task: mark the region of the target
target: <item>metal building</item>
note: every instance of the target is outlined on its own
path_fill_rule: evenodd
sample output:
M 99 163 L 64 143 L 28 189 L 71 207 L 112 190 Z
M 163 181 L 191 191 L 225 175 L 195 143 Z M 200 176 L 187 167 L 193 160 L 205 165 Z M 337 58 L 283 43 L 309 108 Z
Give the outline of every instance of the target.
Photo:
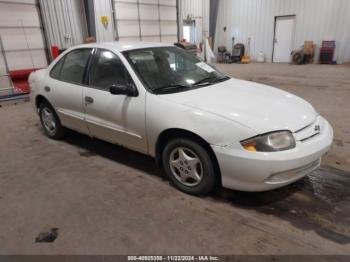
M 127 41 L 144 41 L 167 42 L 171 43 L 177 41 L 178 37 L 177 4 L 177 0 L 127 0 L 94 0 L 95 13 L 96 35 L 97 41 L 110 41 L 114 40 Z M 104 25 L 101 20 L 102 17 L 107 18 Z
M 203 37 L 209 37 L 209 8 L 210 10 L 209 0 L 180 0 L 179 3 L 179 28 L 180 38 L 184 38 L 184 32 L 187 26 L 191 39 L 186 40 L 192 40 L 191 42 L 198 44 L 202 41 Z
M 339 63 L 343 63 L 350 60 L 350 1 L 346 0 L 239 0 L 220 0 L 219 5 L 219 11 L 216 35 L 217 45 L 225 45 L 230 49 L 232 45 L 232 37 L 234 37 L 236 43 L 241 42 L 246 44 L 251 37 L 250 54 L 254 61 L 260 51 L 264 52 L 267 62 L 277 61 L 281 62 L 285 62 L 286 54 L 290 54 L 291 50 L 297 49 L 301 47 L 305 41 L 313 41 L 319 49 L 323 40 L 336 40 L 336 51 L 334 59 Z M 280 52 L 280 56 L 275 54 Z M 316 55 L 319 53 L 317 48 Z
M 0 95 L 7 95 L 13 93 L 13 88 L 12 81 L 10 76 L 11 72 L 31 68 L 39 68 L 47 66 L 46 45 L 41 22 L 39 8 L 35 0 L 17 0 L 9 1 L 1 0 L 0 3 Z

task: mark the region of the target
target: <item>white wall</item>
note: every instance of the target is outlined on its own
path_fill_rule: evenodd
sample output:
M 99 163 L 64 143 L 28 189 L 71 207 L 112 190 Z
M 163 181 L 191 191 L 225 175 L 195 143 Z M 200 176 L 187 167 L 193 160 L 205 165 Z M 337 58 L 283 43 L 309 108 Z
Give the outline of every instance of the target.
M 110 0 L 94 0 L 95 12 L 96 34 L 96 39 L 98 42 L 107 41 L 113 41 L 116 39 L 116 35 L 114 27 L 115 27 L 113 17 L 113 12 L 112 1 Z M 108 26 L 104 26 L 101 22 L 101 16 L 108 16 L 109 20 L 109 22 Z M 161 3 L 169 5 L 173 5 L 173 0 L 168 1 L 166 0 L 162 0 Z M 175 37 L 168 37 L 169 39 L 168 43 L 169 42 L 174 42 Z M 127 0 L 124 2 L 136 2 L 133 0 Z M 166 40 L 167 36 L 163 36 L 163 40 Z M 170 20 L 174 19 L 171 17 L 169 17 L 169 21 Z M 147 3 L 147 0 L 142 2 Z M 133 22 L 129 21 L 130 25 Z M 148 1 L 151 3 L 154 1 Z M 127 40 L 131 40 L 133 39 L 129 39 Z M 161 18 L 164 20 L 166 19 Z
M 126 2 L 125 0 L 113 0 L 113 4 L 115 9 L 115 26 L 117 29 L 118 39 L 121 41 L 147 41 L 156 42 L 173 43 L 178 41 L 177 15 L 176 0 L 135 0 Z
M 48 43 L 49 46 L 56 45 L 61 49 L 66 49 L 72 46 L 84 43 L 84 40 L 87 35 L 87 28 L 85 14 L 84 9 L 83 0 L 40 0 L 40 4 L 42 12 L 43 22 L 45 27 Z
M 47 59 L 45 49 L 46 48 L 41 26 L 40 22 L 38 9 L 35 0 L 24 0 L 8 1 L 0 0 L 0 34 L 2 41 L 4 50 L 0 50 L 0 75 L 4 75 L 8 71 L 44 67 L 47 65 Z M 7 61 L 8 69 L 6 69 L 4 55 L 5 55 Z
M 199 43 L 204 36 L 209 36 L 209 0 L 179 0 L 179 12 L 180 20 L 179 18 L 180 28 L 180 39 L 182 36 L 182 20 L 186 19 L 187 15 L 191 15 L 196 21 L 196 29 L 197 42 Z M 113 41 L 115 38 L 114 29 L 112 8 L 110 0 L 94 0 L 95 9 L 96 29 L 96 35 L 97 41 Z M 110 18 L 110 22 L 108 26 L 104 27 L 100 22 L 100 18 L 103 14 Z
M 230 50 L 232 45 L 231 40 L 233 35 L 236 39 L 236 43 L 239 42 L 246 44 L 248 37 L 251 37 L 251 55 L 253 59 L 256 59 L 258 52 L 263 50 L 269 63 L 272 59 L 275 16 L 292 15 L 296 15 L 296 25 L 295 38 L 293 42 L 293 50 L 302 46 L 305 40 L 310 40 L 315 42 L 319 48 L 323 40 L 336 40 L 336 50 L 335 59 L 339 64 L 350 60 L 350 0 L 220 0 L 219 7 L 218 21 L 216 33 L 216 46 L 221 45 L 225 45 Z M 223 30 L 224 26 L 228 27 L 226 33 Z
M 196 22 L 196 33 L 197 45 L 201 42 L 203 38 L 209 36 L 209 0 L 179 0 L 179 12 L 180 20 L 179 18 L 180 30 L 180 40 L 182 37 L 182 32 L 183 22 L 189 14 Z
M 114 41 L 115 39 L 114 26 L 113 18 L 113 14 L 112 9 L 113 11 L 111 0 L 94 0 L 95 17 L 96 31 L 96 38 L 97 42 L 110 41 Z M 109 24 L 105 27 L 101 22 L 101 16 L 108 16 L 109 20 Z

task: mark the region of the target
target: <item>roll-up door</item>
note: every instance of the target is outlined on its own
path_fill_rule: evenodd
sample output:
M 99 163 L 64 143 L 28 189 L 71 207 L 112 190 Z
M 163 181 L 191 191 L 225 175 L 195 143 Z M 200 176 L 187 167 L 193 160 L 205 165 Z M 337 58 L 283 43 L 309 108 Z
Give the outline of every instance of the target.
M 37 4 L 37 0 L 16 0 L 8 1 L 0 0 L 0 96 L 12 92 L 11 88 L 12 84 L 9 76 L 11 72 L 15 71 L 46 67 L 48 62 L 47 59 L 46 47 Z
M 117 39 L 121 41 L 145 41 L 158 42 L 173 43 L 178 41 L 177 3 L 177 0 L 112 0 L 114 11 L 117 35 Z

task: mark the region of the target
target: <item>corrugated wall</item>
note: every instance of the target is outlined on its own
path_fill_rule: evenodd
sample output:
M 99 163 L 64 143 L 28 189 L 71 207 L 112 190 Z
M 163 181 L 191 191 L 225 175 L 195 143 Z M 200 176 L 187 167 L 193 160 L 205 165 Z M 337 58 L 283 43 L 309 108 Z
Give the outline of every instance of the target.
M 70 47 L 76 45 L 84 43 L 84 40 L 87 35 L 87 28 L 84 9 L 83 0 L 40 0 L 40 4 L 42 12 L 43 20 L 48 41 L 49 46 L 58 45 L 60 49 L 65 49 Z
M 35 0 L 0 0 L 0 96 L 12 94 L 16 92 L 26 91 L 27 90 L 15 89 L 14 90 L 9 72 L 13 71 L 43 67 L 47 67 L 47 62 L 46 47 L 44 38 L 37 4 Z
M 41 26 L 39 13 L 35 0 L 8 1 L 0 0 L 0 35 L 2 42 L 3 50 L 0 49 L 0 75 L 6 74 L 9 71 L 27 69 L 32 68 L 45 67 L 47 64 L 46 48 Z
M 182 24 L 189 14 L 196 22 L 196 35 L 197 43 L 201 42 L 203 38 L 209 36 L 209 0 L 179 0 L 179 13 L 180 19 L 179 17 L 180 31 L 180 38 L 182 38 Z
M 109 41 L 114 41 L 115 39 L 114 27 L 113 14 L 112 1 L 110 0 L 94 0 L 95 17 L 96 31 L 96 39 L 98 42 Z M 109 20 L 108 26 L 104 26 L 101 21 L 101 16 L 107 16 Z
M 196 28 L 197 42 L 199 43 L 203 37 L 209 35 L 209 0 L 178 0 L 179 7 L 179 17 L 180 37 L 182 37 L 182 21 L 186 19 L 187 15 L 191 15 L 196 21 Z M 113 14 L 112 9 L 111 0 L 94 0 L 95 9 L 96 29 L 96 37 L 98 42 L 105 41 L 112 41 L 115 39 L 113 18 Z M 108 16 L 110 20 L 108 26 L 103 26 L 100 20 L 102 16 Z
M 216 37 L 216 41 L 217 45 L 225 45 L 231 50 L 231 39 L 233 35 L 236 39 L 236 42 L 242 42 L 246 44 L 248 37 L 251 37 L 251 55 L 253 59 L 256 59 L 258 52 L 262 50 L 265 54 L 268 62 L 272 61 L 274 29 L 274 24 L 275 16 L 292 15 L 296 15 L 296 20 L 295 37 L 293 43 L 293 48 L 296 49 L 303 45 L 305 40 L 313 40 L 319 48 L 323 40 L 336 40 L 337 45 L 335 59 L 340 63 L 350 61 L 350 0 L 220 0 Z M 222 31 L 226 25 L 227 31 Z

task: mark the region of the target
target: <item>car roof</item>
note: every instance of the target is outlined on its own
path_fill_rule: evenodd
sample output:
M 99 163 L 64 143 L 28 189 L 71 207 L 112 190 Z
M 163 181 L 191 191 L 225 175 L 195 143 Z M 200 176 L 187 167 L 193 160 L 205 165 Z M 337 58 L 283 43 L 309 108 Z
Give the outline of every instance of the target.
M 173 45 L 163 43 L 149 42 L 124 42 L 114 41 L 112 42 L 108 42 L 92 43 L 75 46 L 74 49 L 79 48 L 84 48 L 88 47 L 95 48 L 101 48 L 112 49 L 119 52 L 127 51 L 146 48 L 159 47 L 168 47 Z

